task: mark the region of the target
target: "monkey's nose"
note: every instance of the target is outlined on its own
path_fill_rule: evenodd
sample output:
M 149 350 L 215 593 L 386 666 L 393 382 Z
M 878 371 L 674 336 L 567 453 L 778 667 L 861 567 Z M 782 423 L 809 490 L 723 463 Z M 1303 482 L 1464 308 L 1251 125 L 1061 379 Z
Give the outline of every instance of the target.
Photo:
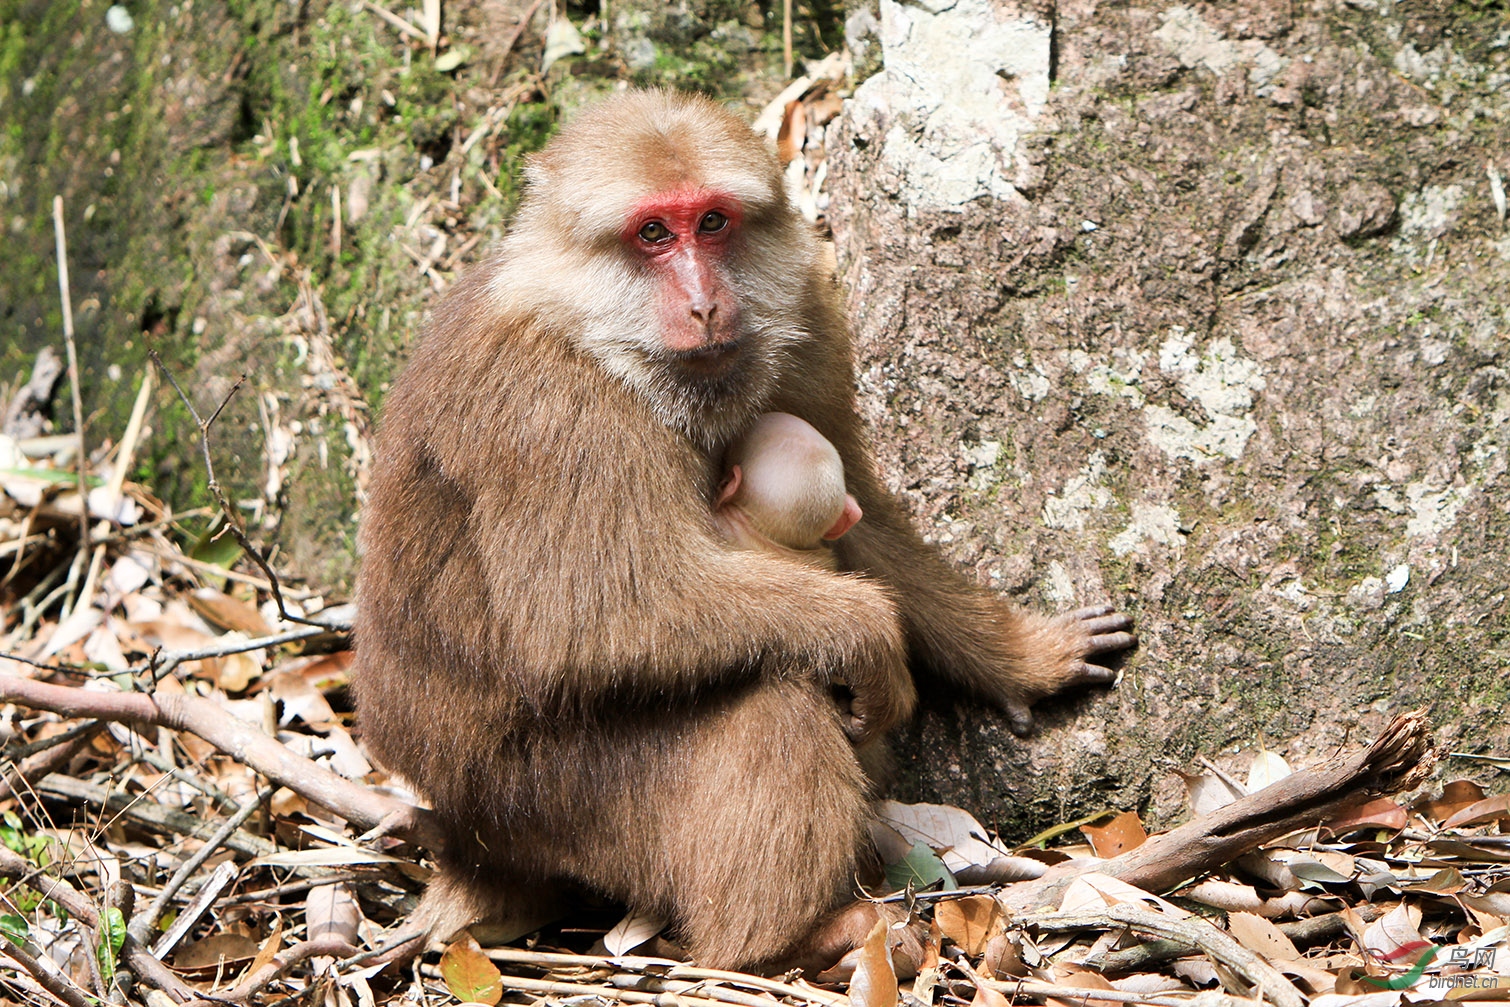
M 716 309 L 716 303 L 710 303 L 704 306 L 695 304 L 691 306 L 690 311 L 693 316 L 706 327 L 711 327 Z

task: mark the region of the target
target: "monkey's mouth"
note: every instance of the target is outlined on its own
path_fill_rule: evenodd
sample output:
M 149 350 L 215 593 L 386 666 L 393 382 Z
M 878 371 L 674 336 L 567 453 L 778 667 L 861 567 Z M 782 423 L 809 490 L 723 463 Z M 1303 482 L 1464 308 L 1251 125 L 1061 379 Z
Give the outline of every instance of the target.
M 691 376 L 702 378 L 712 378 L 724 375 L 736 364 L 741 352 L 741 340 L 735 339 L 726 342 L 710 344 L 706 346 L 674 353 L 671 358 L 673 362 Z

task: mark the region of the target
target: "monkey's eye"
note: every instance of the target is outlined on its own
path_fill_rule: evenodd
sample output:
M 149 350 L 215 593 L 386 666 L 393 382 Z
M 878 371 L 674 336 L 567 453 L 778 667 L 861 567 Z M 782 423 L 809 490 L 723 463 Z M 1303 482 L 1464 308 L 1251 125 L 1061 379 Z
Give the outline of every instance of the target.
M 649 243 L 658 243 L 669 239 L 672 235 L 668 227 L 659 221 L 650 221 L 643 225 L 637 233 L 640 239 Z
M 722 213 L 716 210 L 709 212 L 702 217 L 699 223 L 699 230 L 704 233 L 714 233 L 722 230 L 728 224 L 728 218 Z

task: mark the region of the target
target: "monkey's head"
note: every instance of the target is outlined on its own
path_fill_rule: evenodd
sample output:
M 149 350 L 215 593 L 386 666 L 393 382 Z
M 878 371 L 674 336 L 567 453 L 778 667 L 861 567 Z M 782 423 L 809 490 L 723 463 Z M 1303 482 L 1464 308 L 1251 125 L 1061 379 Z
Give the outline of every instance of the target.
M 500 280 L 500 290 L 519 291 L 518 267 L 530 270 L 529 307 L 646 398 L 663 420 L 708 446 L 730 439 L 760 411 L 786 363 L 786 348 L 806 335 L 805 311 L 818 259 L 813 236 L 788 203 L 777 159 L 741 120 L 703 97 L 647 90 L 619 95 L 584 111 L 529 163 L 529 192 L 506 246 L 511 277 Z

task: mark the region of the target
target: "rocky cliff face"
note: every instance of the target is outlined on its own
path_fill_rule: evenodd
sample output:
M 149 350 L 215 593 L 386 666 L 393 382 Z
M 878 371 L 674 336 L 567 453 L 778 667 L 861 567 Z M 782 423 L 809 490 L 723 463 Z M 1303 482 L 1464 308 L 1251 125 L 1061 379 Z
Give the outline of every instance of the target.
M 1210 4 L 882 4 L 868 43 L 882 48 L 884 69 L 859 87 L 829 145 L 832 224 L 861 342 L 861 387 L 885 469 L 937 543 L 982 581 L 1040 609 L 1112 600 L 1138 614 L 1143 640 L 1119 687 L 1043 708 L 1040 735 L 1023 743 L 970 697 L 941 695 L 905 742 L 903 796 L 960 802 L 1020 836 L 1067 812 L 1144 805 L 1160 818 L 1178 810 L 1179 786 L 1168 767 L 1266 745 L 1302 762 L 1416 705 L 1434 712 L 1442 741 L 1458 751 L 1483 752 L 1510 739 L 1505 543 L 1510 517 L 1506 291 L 1510 246 L 1504 227 L 1510 24 L 1486 6 L 1378 2 Z

